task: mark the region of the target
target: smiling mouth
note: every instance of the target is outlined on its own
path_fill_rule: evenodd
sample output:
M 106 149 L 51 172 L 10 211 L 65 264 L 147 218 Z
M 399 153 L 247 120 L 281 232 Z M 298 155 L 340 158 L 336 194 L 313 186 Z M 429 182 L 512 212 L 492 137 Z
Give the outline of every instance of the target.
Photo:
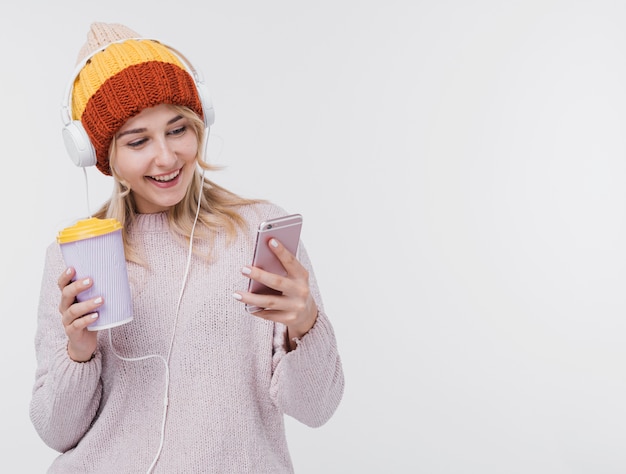
M 165 183 L 169 182 L 175 179 L 179 176 L 180 173 L 180 169 L 166 175 L 154 176 L 149 176 L 147 177 L 151 179 L 158 182 Z

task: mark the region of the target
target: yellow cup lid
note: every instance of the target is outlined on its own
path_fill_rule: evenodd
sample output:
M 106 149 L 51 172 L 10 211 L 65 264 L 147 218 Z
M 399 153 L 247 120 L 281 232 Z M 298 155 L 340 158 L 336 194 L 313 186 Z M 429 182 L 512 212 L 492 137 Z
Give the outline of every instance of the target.
M 121 224 L 118 220 L 114 219 L 87 218 L 79 221 L 73 225 L 58 232 L 57 237 L 57 242 L 60 244 L 72 242 L 99 236 L 107 234 L 118 230 L 122 228 Z

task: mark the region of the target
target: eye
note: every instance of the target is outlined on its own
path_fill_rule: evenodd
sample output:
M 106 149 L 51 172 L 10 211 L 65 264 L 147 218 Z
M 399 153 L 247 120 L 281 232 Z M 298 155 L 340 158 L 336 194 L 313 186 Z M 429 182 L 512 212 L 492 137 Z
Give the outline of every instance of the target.
M 128 146 L 132 148 L 138 148 L 142 146 L 147 140 L 146 138 L 142 138 L 140 139 L 134 140 L 126 144 Z
M 178 127 L 174 129 L 169 132 L 170 135 L 176 136 L 184 134 L 187 129 L 187 127 L 185 124 L 184 126 Z

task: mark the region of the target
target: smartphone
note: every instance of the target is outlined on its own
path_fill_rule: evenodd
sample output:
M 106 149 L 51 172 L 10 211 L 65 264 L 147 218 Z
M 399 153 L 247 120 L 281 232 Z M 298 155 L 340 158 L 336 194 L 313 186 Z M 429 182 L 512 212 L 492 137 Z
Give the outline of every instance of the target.
M 284 276 L 288 274 L 269 246 L 270 239 L 275 238 L 283 244 L 292 254 L 296 255 L 299 243 L 303 219 L 301 214 L 293 214 L 264 221 L 260 223 L 258 227 L 252 265 L 272 273 Z M 248 292 L 260 294 L 281 294 L 280 292 L 264 285 L 254 280 L 249 280 Z M 252 313 L 263 309 L 252 305 L 246 305 L 247 311 Z

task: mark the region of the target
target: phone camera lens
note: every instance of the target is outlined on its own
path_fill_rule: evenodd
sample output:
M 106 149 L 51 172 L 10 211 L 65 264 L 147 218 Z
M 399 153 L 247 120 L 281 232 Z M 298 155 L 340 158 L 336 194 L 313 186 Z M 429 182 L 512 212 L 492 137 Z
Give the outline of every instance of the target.
M 269 224 L 267 227 L 268 230 L 272 229 L 273 225 Z

